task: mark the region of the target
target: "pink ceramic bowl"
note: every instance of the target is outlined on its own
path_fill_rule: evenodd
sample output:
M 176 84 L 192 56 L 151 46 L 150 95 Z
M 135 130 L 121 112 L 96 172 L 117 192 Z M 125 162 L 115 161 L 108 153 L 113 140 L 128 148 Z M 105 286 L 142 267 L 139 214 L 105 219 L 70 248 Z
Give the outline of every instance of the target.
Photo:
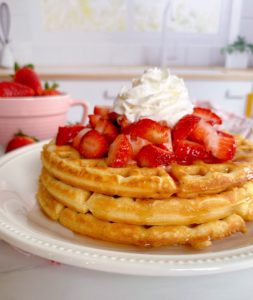
M 72 106 L 79 105 L 83 107 L 83 113 L 81 123 L 85 123 L 88 113 L 88 105 L 85 101 L 71 99 L 71 95 L 65 94 L 55 96 L 33 97 L 5 98 L 0 98 L 0 143 L 4 148 L 13 135 L 20 130 L 26 134 L 37 137 L 40 140 L 51 138 L 55 136 L 59 126 L 66 124 L 66 117 L 68 109 Z

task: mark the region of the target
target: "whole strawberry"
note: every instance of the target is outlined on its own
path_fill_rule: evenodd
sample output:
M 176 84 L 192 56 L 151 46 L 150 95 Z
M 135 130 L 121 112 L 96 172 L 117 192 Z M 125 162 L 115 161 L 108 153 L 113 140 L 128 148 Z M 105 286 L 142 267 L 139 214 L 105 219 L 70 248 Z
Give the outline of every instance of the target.
M 45 96 L 56 96 L 61 94 L 62 93 L 58 90 L 56 89 L 60 86 L 56 83 L 54 83 L 50 86 L 51 85 L 47 82 L 45 82 L 44 89 L 42 90 L 42 94 L 40 95 Z
M 25 66 L 21 68 L 20 67 L 16 62 L 15 65 L 15 73 L 13 77 L 13 80 L 14 82 L 22 84 L 31 88 L 34 90 L 35 95 L 41 95 L 43 90 L 41 81 L 37 73 L 34 71 L 33 67 L 34 66 L 30 64 Z
M 28 136 L 21 132 L 17 132 L 19 133 L 15 134 L 13 138 L 8 143 L 5 151 L 6 153 L 16 149 L 27 145 L 32 144 L 38 141 L 35 137 Z
M 0 82 L 0 97 L 19 97 L 34 96 L 34 91 L 33 89 L 29 87 L 18 83 L 12 82 Z

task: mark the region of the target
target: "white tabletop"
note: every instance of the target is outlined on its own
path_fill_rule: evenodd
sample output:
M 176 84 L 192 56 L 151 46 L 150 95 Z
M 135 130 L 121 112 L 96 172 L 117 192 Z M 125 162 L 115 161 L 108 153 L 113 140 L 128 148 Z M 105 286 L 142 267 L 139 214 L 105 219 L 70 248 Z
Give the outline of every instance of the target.
M 106 300 L 119 299 L 123 300 L 131 299 L 146 300 L 157 299 L 161 300 L 165 299 L 175 300 L 192 299 L 196 300 L 200 299 L 245 300 L 252 299 L 253 285 L 252 286 L 253 269 L 236 272 L 206 276 L 184 277 L 152 277 L 121 275 L 88 270 L 55 263 L 49 261 L 23 252 L 16 249 L 0 240 L 0 300 L 39 300 L 52 299 L 56 300 L 83 299 L 101 299 Z

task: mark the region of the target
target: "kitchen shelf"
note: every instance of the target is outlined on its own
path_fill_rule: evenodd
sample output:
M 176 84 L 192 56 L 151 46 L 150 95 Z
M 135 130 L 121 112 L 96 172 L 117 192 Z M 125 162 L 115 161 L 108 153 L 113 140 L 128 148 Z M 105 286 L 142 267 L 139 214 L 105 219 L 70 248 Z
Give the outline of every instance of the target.
M 145 69 L 150 68 L 150 66 L 138 66 L 134 67 L 124 66 L 39 66 L 36 68 L 42 79 L 47 80 L 128 80 L 133 78 L 142 74 Z M 196 67 L 192 66 L 176 67 L 172 66 L 170 69 L 172 73 L 184 79 L 193 80 L 219 80 L 242 81 L 253 81 L 253 68 L 245 69 L 228 69 L 221 67 Z M 13 73 L 13 69 L 6 69 L 0 68 L 0 81 L 9 78 L 9 75 Z

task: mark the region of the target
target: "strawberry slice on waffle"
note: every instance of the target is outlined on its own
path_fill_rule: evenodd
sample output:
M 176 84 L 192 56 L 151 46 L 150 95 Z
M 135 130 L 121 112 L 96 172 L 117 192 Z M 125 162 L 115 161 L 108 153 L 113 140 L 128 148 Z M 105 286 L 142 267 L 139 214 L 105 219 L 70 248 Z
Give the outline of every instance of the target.
M 176 141 L 181 140 L 185 140 L 194 130 L 201 119 L 200 118 L 200 117 L 190 114 L 188 114 L 179 120 L 174 127 L 172 131 L 173 140 Z
M 212 125 L 218 125 L 222 124 L 222 119 L 216 114 L 209 109 L 208 108 L 196 107 L 195 106 L 193 113 L 193 115 L 197 116 L 203 119 L 207 122 L 211 124 Z
M 131 145 L 126 135 L 122 134 L 119 134 L 114 141 L 110 146 L 108 156 L 108 165 L 115 168 L 127 166 L 129 161 L 132 157 L 133 153 L 133 150 Z
M 107 118 L 109 113 L 110 113 L 111 109 L 111 107 L 109 106 L 95 106 L 94 109 L 94 113 L 95 115 L 99 115 L 103 117 Z
M 221 131 L 217 131 L 216 135 L 212 138 L 214 140 L 210 141 L 209 148 L 212 152 L 213 156 L 223 161 L 231 160 L 234 156 L 236 149 L 236 142 L 234 136 L 230 134 Z
M 109 120 L 100 116 L 101 115 L 90 115 L 89 117 L 91 126 L 96 130 L 102 134 L 106 137 L 109 143 L 112 143 L 115 138 L 117 137 L 118 133 L 118 128 Z
M 141 149 L 137 155 L 136 159 L 139 166 L 142 167 L 157 167 L 163 165 L 168 165 L 175 160 L 175 156 L 173 152 L 165 150 L 152 144 L 148 144 Z
M 175 154 L 177 162 L 181 164 L 190 164 L 194 161 L 199 160 L 203 160 L 208 157 L 208 154 L 206 150 L 205 146 L 198 143 L 186 140 L 178 140 L 176 144 L 175 150 Z
M 210 151 L 214 157 L 220 160 L 224 161 L 232 159 L 235 153 L 236 148 L 236 144 L 234 136 L 217 130 L 211 125 L 202 119 L 197 125 L 193 132 L 190 135 L 191 140 L 198 142 L 204 145 L 208 151 Z
M 58 132 L 56 138 L 56 145 L 60 146 L 72 143 L 72 142 L 75 137 L 85 126 L 78 124 L 76 125 L 63 126 L 59 127 Z
M 170 128 L 166 126 L 162 125 L 157 122 L 150 119 L 142 119 L 132 124 L 126 129 L 127 131 L 133 139 L 140 137 L 149 141 L 154 144 L 160 144 L 167 143 L 169 139 L 170 132 Z
M 104 157 L 108 150 L 108 142 L 106 138 L 100 133 L 93 129 L 84 134 L 84 135 L 81 140 L 78 149 L 81 155 L 86 158 L 100 158 Z

